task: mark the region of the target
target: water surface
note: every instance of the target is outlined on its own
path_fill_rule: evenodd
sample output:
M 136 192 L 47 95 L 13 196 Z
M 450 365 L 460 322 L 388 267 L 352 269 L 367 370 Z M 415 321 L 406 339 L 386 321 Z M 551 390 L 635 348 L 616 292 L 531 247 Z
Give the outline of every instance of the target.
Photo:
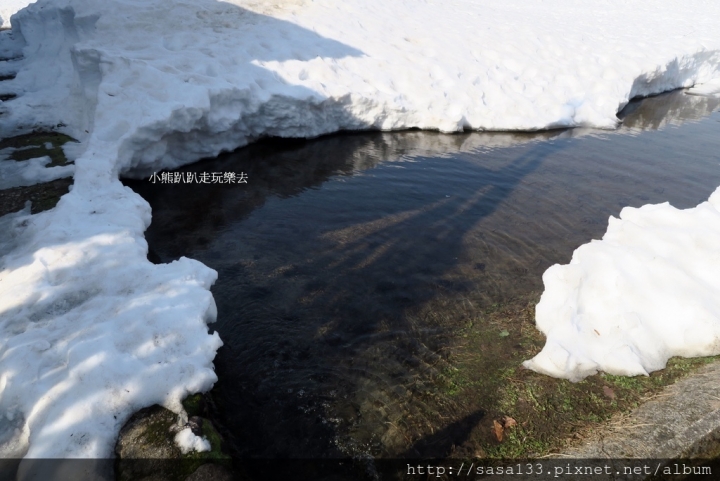
M 529 133 L 469 133 L 453 135 L 422 132 L 340 134 L 313 140 L 268 140 L 188 167 L 189 172 L 247 172 L 248 184 L 222 185 L 127 183 L 152 204 L 153 222 L 146 235 L 155 259 L 165 263 L 184 255 L 199 260 L 220 272 L 213 291 L 218 307 L 216 329 L 225 343 L 214 362 L 220 379 L 213 391 L 220 422 L 230 439 L 233 455 L 248 457 L 286 457 L 447 455 L 446 447 L 462 442 L 462 423 L 476 422 L 484 408 L 436 389 L 435 379 L 452 366 L 454 356 L 464 348 L 457 332 L 469 323 L 483 323 L 482 311 L 490 305 L 531 298 L 542 291 L 542 273 L 554 263 L 567 263 L 576 247 L 604 235 L 609 215 L 617 216 L 623 207 L 668 202 L 681 209 L 696 206 L 720 186 L 720 99 L 692 96 L 678 91 L 630 104 L 623 113 L 623 125 L 616 131 L 564 130 Z M 447 430 L 449 441 L 433 445 L 434 433 L 456 424 L 460 427 Z

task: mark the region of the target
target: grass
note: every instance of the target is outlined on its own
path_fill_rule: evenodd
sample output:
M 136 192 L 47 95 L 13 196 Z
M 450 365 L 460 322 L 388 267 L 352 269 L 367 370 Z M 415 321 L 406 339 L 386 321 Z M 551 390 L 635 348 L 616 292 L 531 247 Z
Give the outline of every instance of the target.
M 202 416 L 205 414 L 203 393 L 196 393 L 185 398 L 182 402 L 183 407 L 187 413 L 188 417 L 197 416 Z
M 28 160 L 34 158 L 46 156 L 50 157 L 51 161 L 46 167 L 65 165 L 69 162 L 64 153 L 61 147 L 66 143 L 75 140 L 67 135 L 55 132 L 39 131 L 31 133 L 0 140 L 0 149 L 13 148 L 14 150 L 10 153 L 9 158 L 13 160 L 20 161 Z M 50 144 L 49 148 L 46 146 Z
M 70 137 L 61 133 L 42 131 L 30 133 L 0 140 L 0 149 L 12 148 L 8 159 L 20 162 L 34 158 L 46 156 L 50 157 L 51 161 L 46 167 L 70 164 L 61 147 L 68 142 L 75 140 Z M 31 201 L 32 205 L 31 211 L 33 214 L 54 208 L 60 198 L 69 191 L 69 187 L 72 183 L 72 179 L 65 178 L 48 182 L 27 186 L 14 187 L 0 191 L 0 216 L 21 210 L 27 201 Z
M 413 339 L 412 348 L 398 346 L 399 357 L 409 359 L 406 364 L 396 367 L 396 371 L 410 370 L 402 382 L 406 394 L 390 397 L 375 407 L 389 413 L 385 423 L 389 427 L 373 455 L 385 460 L 426 459 L 453 459 L 456 466 L 463 462 L 490 465 L 507 465 L 508 461 L 539 459 L 561 453 L 588 438 L 594 439 L 596 430 L 607 429 L 607 424 L 613 417 L 613 426 L 626 413 L 656 395 L 660 390 L 718 358 L 670 359 L 666 368 L 649 376 L 627 377 L 599 373 L 576 383 L 550 377 L 522 368 L 522 362 L 535 356 L 545 344 L 545 338 L 535 327 L 534 314 L 539 293 L 482 307 L 482 292 L 461 293 L 444 293 L 406 313 Z M 389 479 L 405 479 L 396 473 L 397 466 L 388 463 Z M 506 426 L 499 441 L 495 423 Z M 370 425 L 373 409 L 362 410 Z M 352 434 L 364 432 L 357 429 Z
M 0 190 L 0 216 L 21 210 L 27 201 L 32 201 L 31 213 L 33 214 L 54 208 L 60 198 L 69 191 L 69 187 L 72 183 L 72 179 L 68 178 L 64 178 L 44 183 L 27 186 L 16 187 L 4 190 Z
M 537 299 L 536 295 L 523 300 L 492 306 L 480 314 L 461 331 L 462 344 L 449 366 L 445 367 L 439 380 L 444 397 L 474 400 L 466 405 L 467 410 L 483 410 L 485 415 L 463 444 L 465 449 L 458 452 L 459 456 L 470 454 L 476 458 L 480 452 L 485 458 L 519 458 L 538 457 L 557 452 L 576 440 L 582 439 L 593 429 L 616 413 L 629 411 L 660 390 L 701 366 L 718 358 L 670 359 L 665 370 L 654 372 L 650 376 L 626 377 L 600 373 L 575 383 L 538 374 L 523 368 L 520 363 L 538 354 L 546 339 L 536 329 L 534 323 L 534 309 Z M 500 443 L 493 431 L 493 421 L 500 419 L 508 415 L 517 421 L 517 426 L 506 430 Z

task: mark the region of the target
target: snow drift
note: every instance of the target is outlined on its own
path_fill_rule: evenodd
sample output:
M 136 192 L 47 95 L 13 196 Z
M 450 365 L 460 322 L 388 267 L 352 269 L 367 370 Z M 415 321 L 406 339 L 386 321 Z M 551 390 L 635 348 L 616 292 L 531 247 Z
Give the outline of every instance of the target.
M 74 187 L 53 210 L 35 215 L 20 213 L 7 220 L 13 250 L 3 258 L 0 276 L 0 415 L 0 455 L 35 457 L 109 457 L 119 428 L 133 411 L 156 402 L 182 413 L 180 401 L 185 394 L 209 389 L 215 379 L 211 362 L 221 342 L 206 326 L 216 315 L 209 289 L 216 273 L 187 258 L 168 265 L 150 265 L 143 233 L 150 221 L 150 206 L 118 182 L 118 175 L 144 176 L 164 168 L 174 168 L 269 135 L 310 137 L 345 129 L 401 129 L 415 127 L 451 132 L 467 129 L 520 130 L 581 126 L 614 128 L 617 112 L 633 97 L 704 83 L 720 77 L 720 37 L 715 20 L 720 17 L 720 4 L 714 1 L 555 0 L 546 2 L 461 0 L 452 3 L 414 0 L 281 1 L 149 0 L 39 0 L 12 17 L 12 31 L 0 32 L 0 55 L 14 60 L 0 63 L 0 74 L 17 74 L 0 85 L 18 97 L 0 104 L 0 137 L 38 128 L 57 128 L 82 141 L 72 152 L 75 162 Z M 681 313 L 709 324 L 714 304 Z M 656 328 L 633 316 L 632 325 L 651 333 Z M 699 206 L 697 218 L 713 219 L 710 206 Z M 631 358 L 620 348 L 613 366 Z M 568 363 L 551 372 L 568 376 Z M 558 306 L 560 294 L 546 294 Z M 645 367 L 660 365 L 661 354 Z M 712 332 L 709 327 L 689 337 Z
M 35 0 L 3 0 L 3 2 L 0 6 L 0 28 L 8 28 L 11 26 L 10 17 L 16 12 L 27 6 Z
M 569 265 L 554 265 L 543 274 L 545 290 L 536 309 L 537 326 L 547 337 L 546 345 L 534 359 L 525 362 L 524 366 L 549 375 L 577 381 L 600 370 L 617 375 L 644 375 L 665 367 L 667 360 L 675 355 L 688 357 L 720 354 L 720 202 L 720 187 L 709 200 L 692 209 L 679 210 L 666 203 L 635 208 L 625 207 L 618 218 L 611 217 L 607 231 L 601 241 L 595 241 L 577 248 Z

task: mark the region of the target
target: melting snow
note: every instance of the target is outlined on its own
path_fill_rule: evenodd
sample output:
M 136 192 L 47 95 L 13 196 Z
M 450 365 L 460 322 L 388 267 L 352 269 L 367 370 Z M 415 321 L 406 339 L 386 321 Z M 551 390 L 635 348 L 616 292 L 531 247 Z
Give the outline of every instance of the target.
M 554 265 L 543 274 L 545 290 L 536 309 L 536 325 L 548 338 L 544 349 L 533 359 L 524 363 L 526 367 L 549 375 L 577 381 L 600 370 L 617 375 L 644 375 L 665 367 L 667 360 L 674 356 L 694 357 L 720 354 L 720 207 L 720 187 L 709 200 L 692 209 L 678 210 L 667 203 L 622 209 L 619 219 L 611 216 L 607 232 L 601 241 L 595 241 L 577 248 L 569 265 Z
M 203 452 L 211 450 L 211 446 L 209 441 L 205 437 L 201 437 L 194 434 L 190 428 L 185 428 L 178 432 L 174 439 L 184 454 L 186 454 L 192 451 Z
M 206 327 L 216 316 L 209 289 L 217 274 L 199 263 L 185 258 L 167 265 L 150 265 L 143 233 L 151 219 L 149 205 L 117 180 L 119 174 L 142 176 L 232 149 L 265 135 L 312 137 L 342 129 L 397 129 L 415 127 L 452 132 L 464 129 L 510 130 L 581 126 L 614 128 L 616 112 L 634 97 L 720 79 L 720 3 L 709 0 L 635 0 L 470 1 L 366 0 L 325 1 L 40 0 L 12 17 L 13 30 L 0 32 L 0 56 L 15 59 L 1 64 L 0 74 L 18 74 L 0 85 L 18 97 L 0 104 L 0 137 L 39 127 L 58 127 L 82 142 L 74 147 L 74 187 L 53 210 L 32 216 L 26 211 L 4 220 L 13 250 L 1 260 L 0 288 L 0 456 L 53 457 L 110 457 L 118 430 L 134 411 L 157 402 L 182 414 L 181 399 L 189 393 L 208 390 L 216 380 L 211 363 L 222 341 Z M 547 290 L 538 309 L 538 324 L 548 335 L 548 347 L 528 366 L 553 375 L 578 378 L 598 369 L 635 374 L 662 367 L 668 354 L 698 355 L 717 352 L 720 224 L 716 194 L 711 201 L 685 212 L 666 205 L 624 210 L 620 221 L 612 221 L 606 239 L 580 248 L 570 266 L 551 268 L 545 276 Z M 9 13 L 28 2 L 4 2 L 0 12 L 4 26 Z

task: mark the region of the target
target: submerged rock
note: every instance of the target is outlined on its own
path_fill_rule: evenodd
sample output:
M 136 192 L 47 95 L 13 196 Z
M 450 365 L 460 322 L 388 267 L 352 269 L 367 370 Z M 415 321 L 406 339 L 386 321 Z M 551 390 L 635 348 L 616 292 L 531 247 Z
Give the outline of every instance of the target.
M 230 458 L 222 452 L 222 439 L 210 420 L 195 415 L 184 425 L 178 422 L 178 416 L 167 409 L 156 405 L 141 410 L 134 414 L 121 430 L 115 449 L 117 459 L 115 469 L 116 477 L 119 481 L 132 480 L 174 481 L 214 479 L 225 480 L 234 479 L 230 467 Z M 175 435 L 187 426 L 191 428 L 194 434 L 202 436 L 210 442 L 211 450 L 204 452 L 191 452 L 184 454 L 174 441 Z

